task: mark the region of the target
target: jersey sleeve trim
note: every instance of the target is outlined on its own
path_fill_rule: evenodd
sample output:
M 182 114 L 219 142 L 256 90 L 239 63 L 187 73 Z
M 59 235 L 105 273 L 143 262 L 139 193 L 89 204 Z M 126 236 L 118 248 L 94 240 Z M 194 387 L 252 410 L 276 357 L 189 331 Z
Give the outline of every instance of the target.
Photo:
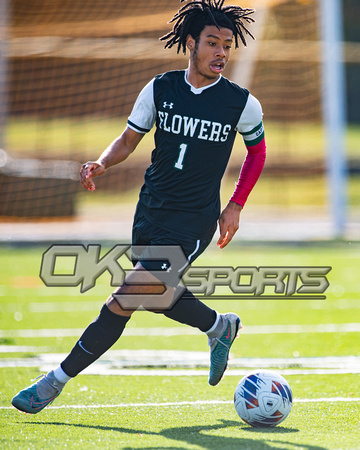
M 242 136 L 249 136 L 259 130 L 262 126 L 262 120 L 261 123 L 248 132 L 241 132 Z
M 136 100 L 131 113 L 129 117 L 127 122 L 129 127 L 138 132 L 143 134 L 149 132 L 152 128 L 155 122 L 156 118 L 156 110 L 154 100 L 154 79 L 152 79 L 142 90 Z
M 262 108 L 260 103 L 253 95 L 249 94 L 247 102 L 236 127 L 237 130 L 242 136 L 246 146 L 253 146 L 258 144 L 264 137 L 264 129 L 262 119 L 263 115 Z
M 247 146 L 251 147 L 256 145 L 260 143 L 264 138 L 265 135 L 263 123 L 261 120 L 260 124 L 255 127 L 250 131 L 245 133 L 241 133 L 243 137 L 243 139 L 246 145 Z
M 129 127 L 130 128 L 137 132 L 145 134 L 151 130 L 151 128 L 149 129 L 142 128 L 138 126 L 129 120 L 128 119 L 127 123 Z

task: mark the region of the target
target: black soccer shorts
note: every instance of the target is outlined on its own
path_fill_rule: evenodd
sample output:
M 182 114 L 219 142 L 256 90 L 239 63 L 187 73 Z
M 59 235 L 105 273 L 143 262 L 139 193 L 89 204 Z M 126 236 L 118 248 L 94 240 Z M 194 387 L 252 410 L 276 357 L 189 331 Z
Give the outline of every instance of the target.
M 176 287 L 179 283 L 183 273 L 196 258 L 203 253 L 210 243 L 216 230 L 216 224 L 214 227 L 213 234 L 207 238 L 203 239 L 198 239 L 180 235 L 161 228 L 150 222 L 138 206 L 135 214 L 132 235 L 132 261 L 134 265 L 138 262 L 147 270 L 164 283 L 170 286 Z

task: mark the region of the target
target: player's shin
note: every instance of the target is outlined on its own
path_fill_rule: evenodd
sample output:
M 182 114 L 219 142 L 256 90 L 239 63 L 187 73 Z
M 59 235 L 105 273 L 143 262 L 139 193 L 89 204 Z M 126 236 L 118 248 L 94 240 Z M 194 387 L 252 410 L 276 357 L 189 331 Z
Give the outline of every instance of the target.
M 70 377 L 74 377 L 95 361 L 113 345 L 120 337 L 130 317 L 120 316 L 110 311 L 108 307 L 104 305 L 99 315 L 86 329 L 67 357 L 61 364 L 62 370 Z
M 212 328 L 216 320 L 217 315 L 216 311 L 210 308 L 198 299 L 187 289 L 185 291 L 172 308 L 163 312 L 165 316 L 178 322 L 186 324 L 190 326 L 198 328 L 202 331 L 205 332 Z

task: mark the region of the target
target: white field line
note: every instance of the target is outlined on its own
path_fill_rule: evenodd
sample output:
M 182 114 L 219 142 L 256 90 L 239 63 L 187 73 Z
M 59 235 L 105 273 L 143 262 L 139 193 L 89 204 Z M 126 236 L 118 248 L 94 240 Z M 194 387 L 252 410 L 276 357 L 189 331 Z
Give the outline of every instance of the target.
M 4 313 L 27 312 L 39 314 L 40 313 L 72 312 L 92 311 L 96 312 L 100 310 L 102 306 L 103 302 L 99 301 L 93 301 L 73 302 L 32 302 L 23 304 L 9 303 L 4 304 L 0 305 L 0 312 Z
M 155 368 L 178 367 L 184 368 L 209 367 L 209 351 L 160 350 L 142 349 L 138 350 L 130 349 L 123 349 L 121 350 L 109 350 L 92 365 L 110 366 L 115 369 L 119 369 L 140 367 Z M 275 358 L 248 357 L 236 358 L 230 358 L 229 362 L 230 367 L 253 368 L 266 368 L 270 367 L 299 369 L 297 368 L 332 369 L 360 369 L 360 356 L 348 356 L 299 357 Z M 8 368 L 10 363 L 19 366 L 24 363 L 26 367 L 37 367 L 44 364 L 55 364 L 66 357 L 68 353 L 39 353 L 39 354 L 31 358 L 4 358 L 0 359 L 0 368 L 3 364 Z M 21 347 L 21 351 L 34 351 L 36 349 L 43 350 L 43 347 Z M 17 346 L 3 346 L 10 349 Z
M 83 371 L 80 375 L 99 375 L 103 376 L 140 377 L 187 377 L 202 376 L 207 378 L 209 373 L 209 369 L 134 369 L 120 369 L 114 368 L 110 365 L 106 365 L 100 366 L 101 365 L 94 364 Z M 284 376 L 297 376 L 320 375 L 335 375 L 356 374 L 360 374 L 360 370 L 355 368 L 351 369 L 282 369 L 276 368 L 276 371 L 280 373 Z M 26 366 L 23 364 L 17 365 L 16 362 L 10 365 L 0 364 L 0 368 L 9 367 L 13 368 L 18 367 L 39 367 L 39 374 L 48 372 L 54 369 L 55 365 L 45 364 L 40 365 L 36 364 Z M 230 368 L 227 373 L 227 376 L 234 376 L 238 378 L 242 377 L 249 373 L 250 369 L 232 369 Z M 252 369 L 256 369 L 256 367 L 252 367 Z M 273 368 L 271 365 L 269 368 Z
M 209 400 L 205 401 L 185 401 L 181 402 L 137 403 L 102 404 L 76 405 L 70 405 L 50 406 L 46 409 L 51 409 L 55 410 L 60 409 L 91 409 L 114 408 L 131 408 L 154 407 L 173 407 L 192 406 L 217 405 L 222 405 L 233 404 L 233 400 Z M 294 398 L 294 403 L 327 403 L 350 402 L 360 402 L 360 398 L 333 397 L 329 398 L 301 399 Z M 11 406 L 0 406 L 0 410 L 15 409 Z
M 111 375 L 116 376 L 139 376 L 182 377 L 187 377 L 202 376 L 208 378 L 209 370 L 200 369 L 196 370 L 188 369 L 175 369 L 171 370 L 165 369 L 115 369 L 109 366 L 100 367 L 91 366 L 91 368 L 86 369 L 81 373 L 84 375 L 103 375 L 107 376 Z M 284 376 L 294 375 L 298 376 L 317 375 L 335 375 L 356 374 L 360 373 L 360 369 L 275 369 Z M 249 372 L 250 368 L 246 370 L 242 369 L 229 369 L 226 376 L 235 376 L 239 378 L 244 376 Z M 54 366 L 44 365 L 40 368 L 40 372 L 48 372 L 54 368 Z
M 208 374 L 209 360 L 209 352 L 154 350 L 111 350 L 81 373 L 85 375 L 149 376 L 204 376 Z M 304 357 L 282 358 L 238 358 L 230 360 L 230 374 L 236 376 L 244 376 L 250 369 L 275 368 L 286 375 L 335 374 L 360 373 L 360 357 L 354 356 L 341 356 L 339 357 Z M 50 370 L 65 358 L 67 354 L 53 353 L 44 353 L 32 358 L 0 358 L 0 368 L 9 367 L 38 367 L 42 371 L 46 372 Z
M 25 352 L 36 353 L 49 352 L 51 348 L 45 347 L 28 346 L 12 345 L 0 345 L 0 353 L 27 353 Z
M 360 323 L 330 323 L 326 324 L 309 324 L 269 325 L 261 325 L 245 326 L 241 333 L 248 334 L 285 334 L 308 333 L 315 333 L 360 332 Z M 83 332 L 84 328 L 63 328 L 59 329 L 38 329 L 0 330 L 0 338 L 23 337 L 29 338 L 46 337 L 79 337 Z M 198 335 L 202 334 L 198 329 L 187 327 L 163 327 L 147 328 L 127 327 L 124 332 L 124 336 L 167 336 Z
M 86 300 L 88 301 L 81 301 L 43 302 L 31 302 L 22 304 L 10 303 L 4 303 L 0 305 L 0 312 L 4 313 L 27 312 L 39 314 L 62 312 L 75 312 L 90 311 L 99 312 L 103 303 L 102 301 Z M 360 309 L 360 301 L 357 299 L 339 299 L 335 301 L 329 301 L 309 300 L 305 302 L 297 302 L 296 309 L 302 308 L 308 310 L 337 310 Z M 257 301 L 243 303 L 243 311 L 256 310 L 260 307 L 258 301 L 262 301 L 261 309 L 273 309 L 273 304 L 259 300 Z M 60 287 L 54 294 L 55 287 L 47 290 L 41 295 L 38 293 L 39 296 L 46 295 L 47 297 L 54 295 L 65 296 Z M 0 297 L 6 297 L 4 286 L 0 286 Z M 341 287 L 337 287 L 341 291 Z

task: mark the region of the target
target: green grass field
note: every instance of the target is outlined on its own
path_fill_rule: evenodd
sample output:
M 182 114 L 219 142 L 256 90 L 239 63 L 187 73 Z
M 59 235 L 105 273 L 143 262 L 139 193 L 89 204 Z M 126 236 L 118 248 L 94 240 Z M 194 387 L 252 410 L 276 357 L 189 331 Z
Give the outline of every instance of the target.
M 206 338 L 199 333 L 185 334 L 191 329 L 171 321 L 162 316 L 144 312 L 135 313 L 124 334 L 102 361 L 93 365 L 93 374 L 82 374 L 68 384 L 60 397 L 48 408 L 36 415 L 24 415 L 10 406 L 11 398 L 49 367 L 54 367 L 72 347 L 82 329 L 96 317 L 103 302 L 111 291 L 107 273 L 99 279 L 95 288 L 82 295 L 79 288 L 62 287 L 52 288 L 44 286 L 39 277 L 41 256 L 47 247 L 0 247 L 0 392 L 0 448 L 47 448 L 181 449 L 360 449 L 360 329 L 359 260 L 360 242 L 330 242 L 319 244 L 240 245 L 236 243 L 221 252 L 213 244 L 195 265 L 226 266 L 332 266 L 325 300 L 207 300 L 208 304 L 222 312 L 232 310 L 240 315 L 245 327 L 232 349 L 232 361 L 224 379 L 216 388 L 207 384 L 207 368 L 203 357 L 208 351 Z M 275 429 L 251 428 L 238 418 L 232 403 L 235 386 L 245 371 L 251 370 L 251 364 L 274 369 L 285 375 L 292 388 L 295 400 L 291 415 Z M 180 354 L 195 355 L 193 367 L 189 367 L 186 357 L 176 363 L 162 362 L 161 356 Z M 127 360 L 124 354 L 131 355 L 131 361 Z

